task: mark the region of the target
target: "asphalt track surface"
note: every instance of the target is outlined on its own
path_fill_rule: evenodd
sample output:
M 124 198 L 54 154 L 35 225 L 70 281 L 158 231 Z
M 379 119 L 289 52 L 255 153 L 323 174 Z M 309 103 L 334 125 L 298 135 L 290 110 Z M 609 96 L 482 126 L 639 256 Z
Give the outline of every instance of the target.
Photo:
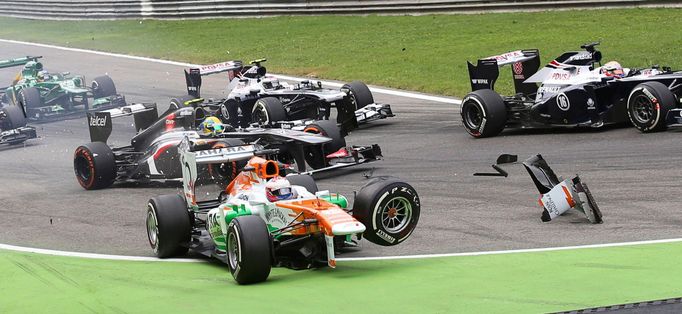
M 422 201 L 422 211 L 417 230 L 406 242 L 395 247 L 381 247 L 365 242 L 362 250 L 344 256 L 382 256 L 464 252 L 565 246 L 674 238 L 682 237 L 681 219 L 678 215 L 680 200 L 679 179 L 682 174 L 682 161 L 679 130 L 645 135 L 630 127 L 612 128 L 601 130 L 508 131 L 496 138 L 475 140 L 464 131 L 459 120 L 459 106 L 380 94 L 374 94 L 377 101 L 391 104 L 397 117 L 372 123 L 354 132 L 347 139 L 349 144 L 380 143 L 386 160 L 352 170 L 339 171 L 317 181 L 320 188 L 351 195 L 366 181 L 362 173 L 374 168 L 373 175 L 393 175 L 404 179 L 416 188 Z M 0 243 L 60 250 L 124 255 L 151 256 L 144 225 L 146 200 L 155 195 L 175 193 L 180 190 L 177 184 L 146 186 L 122 185 L 100 191 L 85 191 L 77 184 L 72 168 L 72 158 L 75 147 L 90 140 L 85 118 L 36 125 L 41 138 L 15 147 L 0 147 Z M 185 94 L 183 67 L 17 44 L 0 43 L 0 59 L 29 55 L 42 55 L 45 68 L 52 72 L 68 71 L 85 75 L 88 80 L 105 73 L 110 75 L 129 102 L 157 102 L 161 113 L 171 97 Z M 604 224 L 591 226 L 581 214 L 571 213 L 548 223 L 541 223 L 537 191 L 521 163 L 504 166 L 510 177 L 473 177 L 473 172 L 492 172 L 491 165 L 500 153 L 518 154 L 521 160 L 540 152 L 558 174 L 567 177 L 577 173 L 588 183 L 604 214 Z M 115 119 L 114 131 L 109 144 L 125 145 L 134 134 L 131 118 Z M 221 76 L 205 77 L 202 92 L 204 97 L 220 97 L 227 80 Z M 0 82 L 10 82 L 20 68 L 0 70 Z

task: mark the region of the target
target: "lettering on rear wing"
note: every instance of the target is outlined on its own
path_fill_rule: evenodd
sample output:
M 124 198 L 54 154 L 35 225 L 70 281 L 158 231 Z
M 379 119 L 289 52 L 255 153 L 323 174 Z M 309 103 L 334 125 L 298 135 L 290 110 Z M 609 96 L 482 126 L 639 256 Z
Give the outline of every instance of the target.
M 491 59 L 497 61 L 498 66 L 502 66 L 519 62 L 523 62 L 534 58 L 538 56 L 538 51 L 533 49 L 527 50 L 519 50 L 513 51 L 498 55 L 488 57 L 484 58 L 481 58 L 481 60 L 486 60 Z
M 233 146 L 229 147 L 200 150 L 193 152 L 196 164 L 209 164 L 222 163 L 240 160 L 244 160 L 253 157 L 258 149 L 255 145 L 240 145 L 238 146 Z
M 203 76 L 222 72 L 240 70 L 243 66 L 242 61 L 236 60 L 231 61 L 227 61 L 213 64 L 206 65 L 202 65 L 195 68 L 199 70 L 199 74 Z

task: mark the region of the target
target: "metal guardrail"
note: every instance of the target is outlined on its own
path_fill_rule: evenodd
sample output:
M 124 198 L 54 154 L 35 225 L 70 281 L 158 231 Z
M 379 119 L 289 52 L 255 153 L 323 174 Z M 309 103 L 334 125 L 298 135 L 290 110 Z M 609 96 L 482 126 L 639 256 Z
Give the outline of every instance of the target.
M 406 14 L 523 11 L 583 8 L 648 7 L 657 6 L 682 6 L 682 1 L 638 0 L 580 0 L 576 1 L 554 0 L 519 0 L 515 1 L 453 0 L 448 1 L 426 0 L 407 1 L 401 0 L 352 0 L 332 1 L 310 0 L 80 0 L 4 0 L 0 10 L 0 16 L 6 16 L 39 19 L 135 19 L 143 18 L 166 19 L 236 17 L 291 15 L 354 14 Z

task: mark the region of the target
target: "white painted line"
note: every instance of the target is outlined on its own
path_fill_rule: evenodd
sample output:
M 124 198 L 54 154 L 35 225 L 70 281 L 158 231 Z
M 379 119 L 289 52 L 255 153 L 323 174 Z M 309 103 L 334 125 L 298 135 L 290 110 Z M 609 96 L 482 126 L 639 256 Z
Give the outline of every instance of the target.
M 621 247 L 643 245 L 667 243 L 682 242 L 682 238 L 674 238 L 672 239 L 653 240 L 629 242 L 613 243 L 586 245 L 577 246 L 557 247 L 511 250 L 491 251 L 475 252 L 455 253 L 435 254 L 413 255 L 398 256 L 378 257 L 337 258 L 337 261 L 359 261 L 382 260 L 415 259 L 435 258 L 446 257 L 481 256 L 479 255 L 496 255 L 505 254 L 524 253 L 545 252 L 571 250 L 582 249 Z
M 193 64 L 160 59 L 136 56 L 105 52 L 85 49 L 65 47 L 53 45 L 36 43 L 5 39 L 0 39 L 0 42 L 28 45 L 33 46 L 74 52 L 94 54 L 98 55 L 121 58 L 158 63 L 184 67 L 197 67 L 198 65 Z M 438 102 L 457 105 L 461 105 L 461 100 L 453 98 L 429 95 L 417 93 L 374 87 L 370 87 L 371 92 L 409 98 Z M 285 80 L 299 81 L 308 79 L 283 75 L 279 75 L 273 74 L 274 77 Z M 340 83 L 325 81 L 320 81 L 325 85 L 336 87 L 342 87 Z
M 372 257 L 337 258 L 337 261 L 362 261 L 385 260 L 418 259 L 471 256 L 492 255 L 523 253 L 532 253 L 571 250 L 631 246 L 682 242 L 682 238 L 669 239 L 628 242 L 599 244 L 575 246 L 541 248 L 475 252 L 453 253 L 396 256 Z M 127 256 L 61 251 L 17 246 L 4 244 L 0 244 L 0 250 L 6 250 L 59 256 L 114 260 L 131 261 L 158 262 L 206 262 L 206 260 L 194 259 L 161 259 L 153 257 Z
M 4 244 L 0 244 L 0 250 L 7 250 L 21 252 L 43 254 L 48 255 L 72 257 L 76 257 L 92 259 L 118 260 L 127 261 L 159 262 L 205 262 L 204 260 L 194 259 L 163 259 L 152 257 L 131 256 L 113 255 L 89 253 L 63 251 L 44 249 L 24 247 Z

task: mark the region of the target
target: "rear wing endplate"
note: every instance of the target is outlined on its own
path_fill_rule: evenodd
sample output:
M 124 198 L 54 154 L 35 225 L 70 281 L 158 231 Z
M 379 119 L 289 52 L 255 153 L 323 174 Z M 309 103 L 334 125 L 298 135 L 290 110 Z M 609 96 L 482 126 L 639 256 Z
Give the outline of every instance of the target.
M 143 129 L 145 129 L 155 122 L 158 118 L 157 108 L 155 103 L 137 103 L 116 108 L 91 113 L 87 112 L 87 118 L 91 141 L 94 142 L 106 142 L 111 134 L 113 128 L 111 119 L 120 117 L 133 115 L 135 127 L 138 132 Z
M 264 150 L 260 145 L 251 144 L 219 148 L 191 151 L 189 138 L 185 137 L 179 146 L 179 150 L 181 153 L 181 159 L 183 183 L 183 192 L 186 201 L 189 208 L 195 209 L 197 205 L 196 201 L 195 188 L 196 181 L 198 177 L 197 165 L 202 164 L 218 164 L 249 159 L 257 155 L 263 154 Z

